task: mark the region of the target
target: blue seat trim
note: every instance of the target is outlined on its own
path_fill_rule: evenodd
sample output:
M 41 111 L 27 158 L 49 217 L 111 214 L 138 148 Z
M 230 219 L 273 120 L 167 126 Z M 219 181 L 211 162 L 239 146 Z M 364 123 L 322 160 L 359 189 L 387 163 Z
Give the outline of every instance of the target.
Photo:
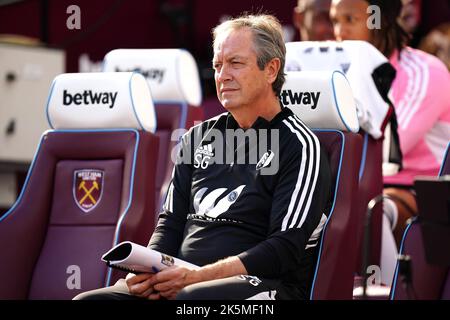
M 336 178 L 335 188 L 333 202 L 331 210 L 329 215 L 325 223 L 322 233 L 319 250 L 317 263 L 316 266 L 310 294 L 310 300 L 313 300 L 313 297 L 316 280 L 321 258 L 323 247 L 323 239 L 324 241 L 327 226 L 333 214 L 336 201 L 337 197 L 337 192 L 339 185 L 341 174 L 341 170 L 343 158 L 343 154 L 345 147 L 345 136 L 342 131 L 333 129 L 314 129 L 313 132 L 335 132 L 341 135 L 342 142 L 338 170 Z
M 398 277 L 399 262 L 397 260 L 395 271 L 391 288 L 390 299 L 390 300 L 394 300 L 394 296 L 396 288 L 396 285 Z M 407 235 L 411 227 L 411 226 L 418 220 L 414 218 L 406 228 L 403 235 L 401 242 L 399 253 L 399 255 L 402 255 L 403 253 L 404 247 L 404 243 L 406 240 Z
M 362 155 L 359 173 L 359 181 L 361 181 L 363 174 L 364 174 L 366 161 L 368 144 L 369 135 L 368 133 L 364 133 L 363 147 L 362 151 Z
M 450 149 L 450 141 L 447 145 L 447 146 L 444 156 L 443 161 L 440 168 L 438 176 L 442 176 L 443 172 L 443 169 L 446 163 L 448 155 L 449 155 Z

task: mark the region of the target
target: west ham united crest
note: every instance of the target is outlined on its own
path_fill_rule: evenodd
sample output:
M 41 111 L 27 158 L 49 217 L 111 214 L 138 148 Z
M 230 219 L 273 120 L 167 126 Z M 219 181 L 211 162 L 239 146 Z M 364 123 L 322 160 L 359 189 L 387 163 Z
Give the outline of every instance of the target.
M 75 201 L 78 206 L 81 210 L 85 212 L 89 212 L 97 206 L 101 199 L 103 187 L 103 179 L 104 175 L 103 171 L 92 169 L 85 169 L 83 170 L 76 170 L 74 173 L 74 182 L 73 193 Z

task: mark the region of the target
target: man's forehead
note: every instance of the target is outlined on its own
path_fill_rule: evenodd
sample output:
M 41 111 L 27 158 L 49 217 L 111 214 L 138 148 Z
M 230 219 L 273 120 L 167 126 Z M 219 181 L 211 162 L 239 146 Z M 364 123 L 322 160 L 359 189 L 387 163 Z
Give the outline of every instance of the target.
M 249 51 L 253 49 L 253 41 L 249 41 L 252 35 L 251 30 L 242 28 L 237 30 L 228 30 L 224 33 L 219 35 L 216 39 L 214 51 L 214 57 L 219 56 L 217 55 L 238 56 L 243 57 L 247 55 Z M 245 39 L 247 41 L 242 41 Z
M 213 58 L 213 61 L 220 59 L 233 60 L 247 60 L 249 59 L 248 55 L 242 55 L 237 53 L 221 54 L 220 53 L 215 54 Z

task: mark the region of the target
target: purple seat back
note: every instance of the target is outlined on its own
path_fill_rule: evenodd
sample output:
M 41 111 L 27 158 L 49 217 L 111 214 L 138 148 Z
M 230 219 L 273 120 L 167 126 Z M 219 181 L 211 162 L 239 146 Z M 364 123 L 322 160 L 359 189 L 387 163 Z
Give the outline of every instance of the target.
M 401 254 L 409 255 L 411 259 L 412 277 L 414 296 L 409 296 L 402 283 L 401 277 L 398 273 L 398 263 L 396 270 L 391 291 L 391 299 L 400 300 L 406 300 L 414 297 L 420 300 L 429 300 L 450 299 L 450 292 L 448 272 L 448 268 L 429 264 L 426 261 L 421 228 L 420 223 L 416 222 L 408 226 L 405 232 L 400 251 Z
M 383 193 L 382 154 L 383 139 L 374 140 L 369 134 L 362 131 L 363 143 L 361 163 L 359 167 L 358 202 L 356 208 L 359 225 L 356 244 L 358 255 L 355 266 L 355 272 L 360 274 L 362 266 L 362 256 L 364 233 L 364 223 L 367 212 L 367 207 L 370 200 Z M 373 211 L 372 218 L 370 253 L 370 258 L 369 265 L 380 265 L 381 243 L 382 211 L 382 206 L 376 206 Z
M 165 196 L 169 183 L 170 185 L 171 176 L 174 164 L 172 160 L 172 154 L 178 142 L 170 140 L 174 131 L 180 129 L 180 134 L 186 131 L 194 124 L 203 120 L 203 113 L 201 108 L 188 105 L 184 103 L 156 103 L 155 108 L 157 119 L 157 127 L 156 134 L 159 138 L 159 144 L 158 161 L 155 186 L 156 220 Z
M 201 107 L 203 110 L 205 120 L 214 117 L 227 111 L 222 105 L 216 96 L 214 95 L 204 100 Z
M 420 300 L 426 300 L 450 299 L 450 279 L 449 268 L 441 266 L 432 265 L 426 262 L 425 249 L 423 243 L 420 221 L 416 220 L 408 226 L 404 233 L 400 250 L 400 254 L 409 255 L 411 259 L 412 273 L 412 281 L 415 297 Z M 402 284 L 402 280 L 398 272 L 399 265 L 397 264 L 396 271 L 394 276 L 393 283 L 391 290 L 390 298 L 397 300 L 405 300 L 410 298 Z M 439 174 L 439 176 L 450 174 L 450 142 L 446 150 Z M 444 250 L 447 248 L 444 245 Z
M 131 129 L 94 131 L 60 130 L 47 132 L 43 136 L 35 158 L 30 168 L 25 185 L 15 205 L 0 218 L 0 249 L 4 263 L 0 263 L 0 299 L 70 299 L 81 292 L 111 284 L 124 274 L 108 269 L 100 259 L 102 254 L 116 243 L 126 240 L 134 241 L 146 245 L 154 228 L 153 213 L 155 209 L 154 197 L 148 195 L 154 193 L 156 161 L 152 161 L 157 153 L 158 138 L 152 134 Z M 75 171 L 84 169 L 93 169 L 103 172 L 101 183 L 96 188 L 81 186 L 76 181 Z M 86 194 L 94 195 L 94 188 L 102 191 L 89 202 L 97 204 L 85 213 L 79 205 Z M 76 271 L 79 275 L 79 288 L 75 278 L 70 278 Z M 78 186 L 82 196 L 76 196 Z
M 355 243 L 357 239 L 358 222 L 357 211 L 353 209 L 356 205 L 358 185 L 358 170 L 361 159 L 362 140 L 360 135 L 355 133 L 346 133 L 336 130 L 314 130 L 320 141 L 322 146 L 327 151 L 334 181 L 334 199 L 331 211 L 323 232 L 315 275 L 311 292 L 311 299 L 352 299 L 354 268 L 357 257 L 357 252 L 351 244 Z

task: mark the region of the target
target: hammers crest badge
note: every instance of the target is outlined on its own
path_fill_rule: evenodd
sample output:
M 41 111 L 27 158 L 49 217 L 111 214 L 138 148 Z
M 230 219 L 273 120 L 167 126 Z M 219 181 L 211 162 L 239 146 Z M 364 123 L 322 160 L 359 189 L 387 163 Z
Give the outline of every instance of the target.
M 79 208 L 86 213 L 92 210 L 97 206 L 101 199 L 103 188 L 103 179 L 104 175 L 103 171 L 92 169 L 86 169 L 82 170 L 76 170 L 74 173 L 74 180 L 73 195 L 76 203 Z

